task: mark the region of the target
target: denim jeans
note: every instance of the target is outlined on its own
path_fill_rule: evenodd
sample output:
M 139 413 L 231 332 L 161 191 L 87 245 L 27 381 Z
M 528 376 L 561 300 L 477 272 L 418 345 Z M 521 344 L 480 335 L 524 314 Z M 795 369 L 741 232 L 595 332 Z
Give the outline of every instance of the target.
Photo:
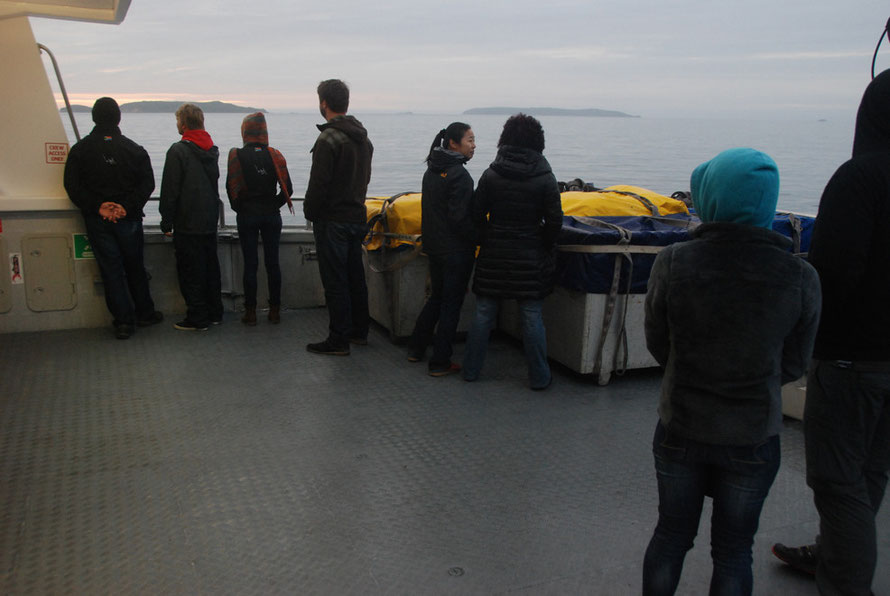
M 883 498 L 890 468 L 890 363 L 839 363 L 814 361 L 807 378 L 807 394 L 804 417 L 808 485 L 813 489 L 815 503 L 820 516 L 819 565 L 815 576 L 820 594 L 870 595 L 877 558 L 876 516 Z
M 429 268 L 431 288 L 430 295 L 418 316 L 412 336 L 409 342 L 409 349 L 416 355 L 422 355 L 431 342 L 433 346 L 433 353 L 429 363 L 430 368 L 449 366 L 452 353 L 452 343 L 459 323 L 460 313 L 475 260 L 474 251 L 429 255 Z
M 262 236 L 264 261 L 268 284 L 268 300 L 270 306 L 276 306 L 281 304 L 281 291 L 282 279 L 279 258 L 279 248 L 282 226 L 282 220 L 280 214 L 270 215 L 246 215 L 238 214 L 236 219 L 240 243 L 244 260 L 243 285 L 245 299 L 244 304 L 249 307 L 255 307 L 257 303 L 257 287 L 258 247 L 259 237 Z
M 685 555 L 692 546 L 697 533 L 704 497 L 711 496 L 713 500 L 711 527 L 711 553 L 713 568 L 709 594 L 714 595 L 743 595 L 752 593 L 753 583 L 751 546 L 756 533 L 763 504 L 779 468 L 781 454 L 779 436 L 773 436 L 762 443 L 748 446 L 723 446 L 696 442 L 672 434 L 659 422 L 654 433 L 653 446 L 659 493 L 659 516 L 656 528 L 645 554 L 643 570 L 643 595 L 674 595 L 680 578 Z
M 367 338 L 369 325 L 368 294 L 364 271 L 362 242 L 367 233 L 366 224 L 331 222 L 321 220 L 313 222 L 313 227 L 321 279 L 324 287 L 326 302 L 329 313 L 329 339 L 335 343 L 345 346 L 350 338 Z
M 144 265 L 144 245 L 143 226 L 141 221 L 123 219 L 115 223 L 103 219 L 98 215 L 85 215 L 84 220 L 89 240 L 102 276 L 107 306 L 113 317 L 115 325 L 124 324 L 133 325 L 137 320 L 148 319 L 156 308 L 150 295 L 148 278 Z
M 529 382 L 532 388 L 544 388 L 551 382 L 551 372 L 547 358 L 546 335 L 542 314 L 542 300 L 520 300 L 519 304 L 524 352 L 527 361 Z M 463 363 L 463 377 L 469 381 L 477 380 L 483 366 L 491 331 L 496 327 L 499 308 L 499 299 L 477 295 L 475 315 L 467 339 L 466 350 Z
M 223 308 L 221 293 L 221 279 L 217 248 L 217 234 L 194 234 L 174 233 L 174 244 L 180 289 L 187 306 L 186 320 L 199 325 L 205 325 L 211 322 L 222 320 Z

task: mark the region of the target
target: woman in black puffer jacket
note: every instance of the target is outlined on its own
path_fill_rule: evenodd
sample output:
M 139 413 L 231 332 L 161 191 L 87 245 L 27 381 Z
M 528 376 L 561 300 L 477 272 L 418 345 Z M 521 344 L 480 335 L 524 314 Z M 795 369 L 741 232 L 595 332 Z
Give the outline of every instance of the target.
M 544 134 L 540 123 L 530 115 L 518 114 L 508 118 L 499 140 L 496 159 L 480 178 L 474 201 L 474 215 L 482 233 L 472 289 L 476 295 L 476 313 L 468 337 L 463 369 L 464 378 L 470 382 L 477 378 L 484 362 L 489 335 L 496 323 L 500 299 L 515 299 L 519 301 L 524 349 L 528 365 L 529 379 L 532 389 L 545 389 L 551 383 L 551 373 L 547 361 L 546 338 L 541 311 L 542 301 L 553 289 L 555 239 L 561 227 L 563 214 L 558 186 L 549 164 L 542 154 L 544 147 Z

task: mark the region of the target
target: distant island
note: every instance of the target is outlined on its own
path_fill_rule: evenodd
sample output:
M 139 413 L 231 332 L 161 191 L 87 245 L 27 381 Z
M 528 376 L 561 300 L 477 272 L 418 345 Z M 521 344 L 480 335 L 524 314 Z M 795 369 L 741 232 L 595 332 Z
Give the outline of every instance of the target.
M 531 115 L 546 116 L 572 116 L 595 117 L 610 117 L 639 118 L 640 116 L 631 115 L 623 112 L 610 110 L 592 109 L 568 109 L 544 107 L 531 107 L 527 108 L 507 107 L 487 107 L 483 108 L 473 108 L 462 112 L 467 115 L 512 115 L 520 112 Z
M 139 101 L 120 104 L 121 113 L 175 113 L 176 109 L 185 102 L 179 101 Z M 199 107 L 206 113 L 239 113 L 268 112 L 264 109 L 251 107 L 242 107 L 230 103 L 218 101 L 208 102 L 190 102 Z M 91 112 L 92 106 L 72 105 L 73 112 Z M 66 110 L 62 107 L 60 113 Z

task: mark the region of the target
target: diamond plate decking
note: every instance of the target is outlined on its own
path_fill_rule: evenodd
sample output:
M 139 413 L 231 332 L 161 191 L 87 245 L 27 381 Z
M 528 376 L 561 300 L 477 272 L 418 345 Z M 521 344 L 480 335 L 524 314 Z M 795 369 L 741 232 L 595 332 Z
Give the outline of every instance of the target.
M 243 327 L 231 313 L 223 325 L 202 333 L 172 330 L 172 315 L 161 325 L 141 330 L 129 341 L 115 341 L 108 329 L 0 335 L 0 594 L 634 594 L 640 592 L 642 557 L 657 517 L 657 495 L 650 445 L 660 378 L 657 371 L 634 371 L 604 387 L 557 367 L 549 392 L 527 390 L 522 350 L 509 339 L 494 339 L 481 380 L 472 384 L 455 377 L 431 378 L 380 330 L 372 331 L 369 347 L 353 347 L 350 358 L 307 354 L 305 344 L 326 335 L 326 310 L 285 311 L 281 326 Z M 818 520 L 805 482 L 801 425 L 788 420 L 783 435 L 783 464 L 762 516 L 754 554 L 755 594 L 815 594 L 814 582 L 785 568 L 768 552 L 772 542 L 803 543 L 814 537 Z M 706 594 L 710 575 L 708 509 L 706 505 L 697 543 L 687 558 L 679 594 Z M 875 594 L 890 594 L 890 517 L 885 506 L 880 519 L 880 558 Z

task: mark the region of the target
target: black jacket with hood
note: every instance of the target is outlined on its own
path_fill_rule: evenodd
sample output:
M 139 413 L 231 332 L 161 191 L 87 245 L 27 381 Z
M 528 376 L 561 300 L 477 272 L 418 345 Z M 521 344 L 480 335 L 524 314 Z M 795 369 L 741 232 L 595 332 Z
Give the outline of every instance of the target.
M 500 147 L 493 163 L 480 177 L 474 200 L 474 217 L 478 228 L 482 230 L 480 241 L 480 250 L 474 275 L 473 290 L 475 294 L 498 298 L 527 299 L 540 299 L 551 293 L 554 283 L 555 253 L 555 241 L 562 224 L 561 199 L 556 179 L 547 160 L 539 151 L 515 146 L 505 145 Z
M 890 259 L 890 235 L 883 227 L 890 219 L 890 69 L 877 76 L 866 89 L 857 116 L 852 158 L 841 166 L 829 181 L 822 196 L 812 238 L 809 260 L 821 276 L 823 309 L 814 352 L 815 358 L 823 360 L 890 361 L 890 283 L 887 278 Z
M 144 206 L 155 187 L 154 177 L 150 159 L 144 148 L 123 135 L 117 126 L 96 126 L 89 134 L 71 148 L 64 170 L 64 185 L 71 200 L 86 215 L 97 215 L 102 203 L 108 201 L 116 202 L 127 210 L 126 220 L 142 220 Z
M 471 252 L 475 250 L 477 235 L 472 215 L 473 199 L 473 179 L 464 166 L 467 160 L 465 156 L 452 150 L 436 147 L 431 153 L 427 169 L 423 177 L 422 188 L 422 240 L 424 252 L 431 255 L 459 252 Z
M 305 219 L 309 221 L 328 221 L 344 223 L 364 223 L 368 220 L 364 203 L 371 174 L 371 164 L 373 149 L 366 130 L 358 120 L 351 116 L 338 116 L 319 126 L 320 133 L 312 150 L 313 159 L 308 186 L 303 205 Z
M 220 202 L 218 189 L 219 169 L 218 164 L 219 152 L 215 144 L 205 151 L 192 142 L 183 140 L 173 144 L 167 152 L 162 179 L 160 200 L 161 228 L 164 233 L 172 231 L 183 234 L 216 234 L 218 225 Z

